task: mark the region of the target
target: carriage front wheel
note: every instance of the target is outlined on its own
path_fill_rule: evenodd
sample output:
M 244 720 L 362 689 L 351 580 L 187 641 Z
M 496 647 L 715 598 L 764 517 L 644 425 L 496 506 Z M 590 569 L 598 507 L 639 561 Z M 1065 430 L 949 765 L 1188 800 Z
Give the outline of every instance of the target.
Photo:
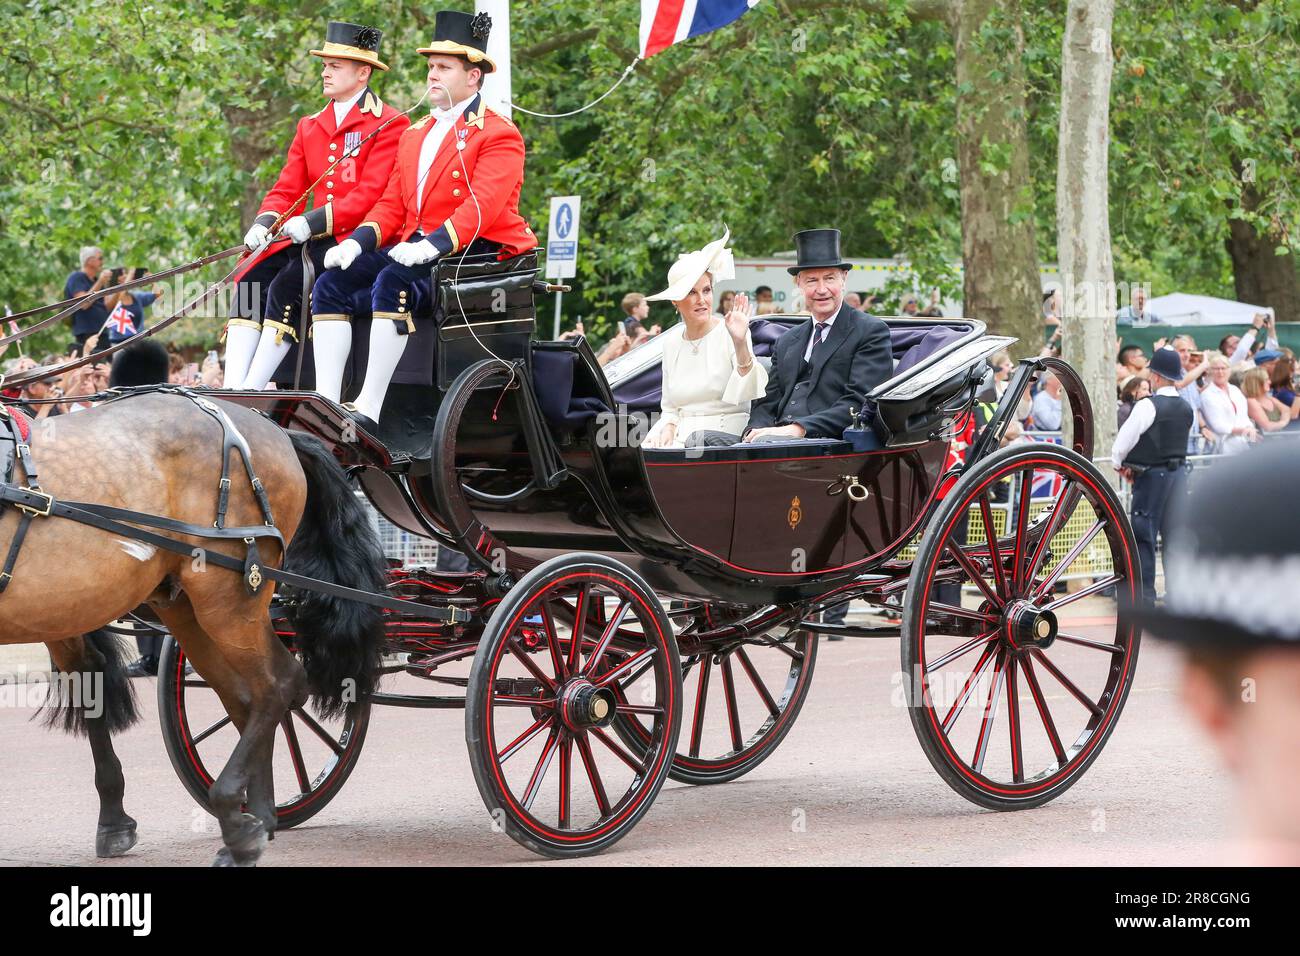
M 1116 494 L 1087 459 L 1060 446 L 1038 443 L 1005 448 L 965 472 L 940 505 L 921 541 L 909 581 L 902 622 L 902 677 L 911 719 L 928 759 L 953 790 L 980 806 L 1002 810 L 1035 807 L 1055 798 L 1076 782 L 1100 752 L 1113 729 L 1132 683 L 1141 632 L 1119 621 L 1118 606 L 1140 594 L 1138 562 L 1132 531 Z
M 681 719 L 681 670 L 673 630 L 655 594 L 635 573 L 616 560 L 593 554 L 570 554 L 547 560 L 524 576 L 501 601 L 487 624 L 470 673 L 466 702 L 466 738 L 476 783 L 497 827 L 534 852 L 558 858 L 602 851 L 628 833 L 649 808 L 662 785 L 672 761 Z M 643 720 L 650 738 L 645 749 L 631 751 L 611 727 L 617 718 L 631 714 Z

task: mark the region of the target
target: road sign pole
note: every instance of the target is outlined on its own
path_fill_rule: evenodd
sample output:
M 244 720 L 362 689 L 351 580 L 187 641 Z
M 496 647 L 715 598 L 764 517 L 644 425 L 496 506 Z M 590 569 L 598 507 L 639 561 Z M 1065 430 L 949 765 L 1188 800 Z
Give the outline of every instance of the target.
M 561 332 L 561 305 L 563 292 L 557 292 L 555 295 L 555 306 L 554 325 L 553 340 L 558 340 Z

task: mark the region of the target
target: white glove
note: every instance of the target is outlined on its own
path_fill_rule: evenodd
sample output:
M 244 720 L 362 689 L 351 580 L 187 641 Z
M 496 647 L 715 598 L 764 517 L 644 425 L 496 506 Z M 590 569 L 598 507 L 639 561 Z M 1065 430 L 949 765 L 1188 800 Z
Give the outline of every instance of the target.
M 439 250 L 430 242 L 426 239 L 415 243 L 403 242 L 396 245 L 389 250 L 388 255 L 394 262 L 409 267 L 417 266 L 431 262 L 437 258 L 440 254 Z
M 296 244 L 301 244 L 311 238 L 312 230 L 306 218 L 300 215 L 290 219 L 283 225 L 283 232 Z
M 339 268 L 345 271 L 363 251 L 359 243 L 350 238 L 324 253 L 323 265 L 327 269 Z
M 249 252 L 258 252 L 269 243 L 271 236 L 269 229 L 263 224 L 254 222 L 244 237 L 244 243 Z

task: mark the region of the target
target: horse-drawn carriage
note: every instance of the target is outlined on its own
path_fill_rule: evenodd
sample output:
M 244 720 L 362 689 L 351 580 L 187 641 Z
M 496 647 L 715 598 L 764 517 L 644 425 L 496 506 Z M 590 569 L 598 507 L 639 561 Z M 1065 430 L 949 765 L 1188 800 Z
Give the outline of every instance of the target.
M 598 851 L 624 836 L 647 810 L 666 778 L 708 784 L 739 778 L 769 756 L 794 724 L 810 688 L 821 634 L 900 638 L 904 697 L 926 756 L 954 790 L 985 808 L 1012 809 L 1040 806 L 1072 785 L 1102 750 L 1131 685 L 1140 635 L 1117 620 L 1116 604 L 1137 597 L 1137 559 L 1129 524 L 1114 493 L 1092 463 L 1091 409 L 1079 376 L 1057 359 L 1026 360 L 960 461 L 954 442 L 990 372 L 985 358 L 1008 344 L 971 319 L 889 319 L 896 374 L 866 396 L 846 439 L 676 450 L 639 448 L 647 417 L 659 408 L 659 343 L 652 340 L 602 370 L 586 341 L 534 341 L 535 256 L 449 263 L 438 274 L 444 308 L 424 379 L 393 386 L 378 436 L 358 431 L 340 408 L 306 391 L 230 392 L 219 396 L 325 442 L 388 522 L 469 556 L 467 573 L 392 566 L 387 595 L 458 609 L 450 622 L 387 610 L 385 673 L 431 690 L 399 693 L 387 685 L 333 723 L 299 707 L 285 718 L 276 756 L 279 824 L 288 827 L 315 814 L 337 793 L 358 761 L 372 704 L 463 709 L 472 770 L 486 805 L 513 839 L 540 853 L 562 857 Z M 158 686 L 167 751 L 190 792 L 203 804 L 233 729 L 214 695 L 169 641 Z M 1035 442 L 998 447 L 1021 396 L 1044 368 L 1062 379 L 1071 409 L 1072 448 Z M 801 316 L 768 316 L 751 328 L 760 361 Z M 852 600 L 883 611 L 872 625 L 822 623 L 822 612 Z M 276 600 L 277 632 L 292 649 L 297 638 Z

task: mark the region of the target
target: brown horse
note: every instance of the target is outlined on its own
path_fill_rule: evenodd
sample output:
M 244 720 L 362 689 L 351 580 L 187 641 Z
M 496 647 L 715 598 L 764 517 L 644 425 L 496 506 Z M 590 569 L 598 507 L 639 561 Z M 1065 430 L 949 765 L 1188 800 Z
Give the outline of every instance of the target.
M 53 515 L 33 518 L 8 585 L 0 596 L 0 643 L 47 643 L 57 673 L 47 707 L 49 723 L 89 737 L 100 801 L 96 851 L 100 857 L 124 855 L 137 842 L 136 823 L 123 808 L 124 778 L 110 736 L 136 719 L 135 702 L 124 672 L 125 650 L 115 637 L 95 630 L 145 603 L 153 608 L 203 678 L 214 688 L 240 733 L 240 741 L 210 790 L 211 804 L 224 836 L 216 865 L 254 865 L 276 821 L 271 764 L 275 730 L 285 714 L 312 696 L 322 713 L 339 713 L 370 692 L 382 644 L 382 614 L 370 605 L 305 591 L 296 594 L 289 610 L 304 653 L 301 666 L 274 634 L 269 615 L 272 586 L 252 595 L 240 573 L 212 565 L 204 558 L 217 552 L 245 560 L 244 543 L 168 534 L 194 549 L 186 556 Z M 219 421 L 185 396 L 153 392 L 114 401 L 93 410 L 34 422 L 30 453 L 42 491 L 61 501 L 94 502 L 212 528 L 222 467 L 223 429 Z M 248 409 L 214 401 L 248 443 L 253 468 L 267 490 L 271 513 L 288 549 L 265 537 L 259 545 L 262 566 L 279 568 L 374 593 L 384 587 L 384 558 L 374 529 L 339 465 L 317 440 L 290 434 Z M 232 463 L 227 527 L 263 525 L 262 513 L 237 454 Z M 0 522 L 0 557 L 7 553 L 18 524 L 17 508 L 6 507 Z M 17 466 L 12 484 L 27 485 L 24 468 Z

